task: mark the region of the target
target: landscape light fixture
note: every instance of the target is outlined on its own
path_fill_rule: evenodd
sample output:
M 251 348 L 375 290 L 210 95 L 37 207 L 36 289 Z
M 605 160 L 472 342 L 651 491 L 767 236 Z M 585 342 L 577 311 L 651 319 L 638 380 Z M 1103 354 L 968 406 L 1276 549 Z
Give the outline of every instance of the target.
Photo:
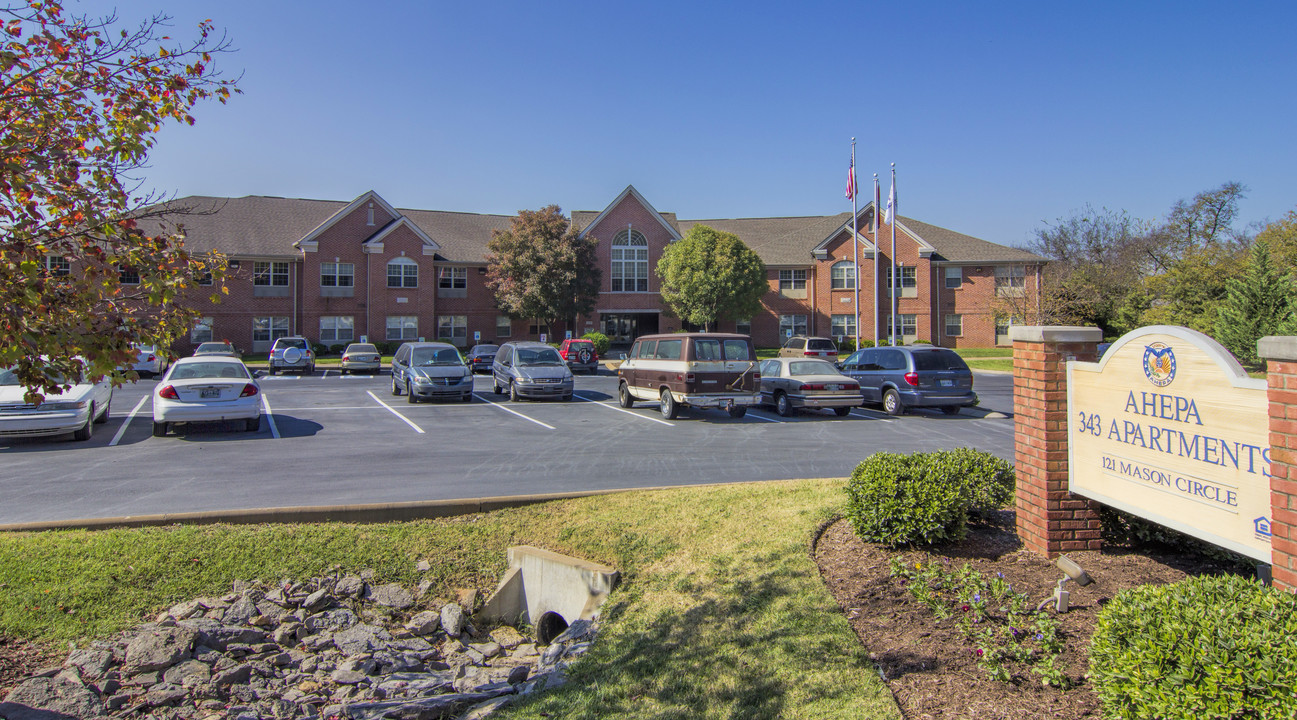
M 1095 582 L 1077 563 L 1065 555 L 1060 555 L 1055 562 L 1056 566 L 1067 575 L 1058 581 L 1057 586 L 1051 595 L 1043 600 L 1037 605 L 1037 612 L 1052 603 L 1058 613 L 1063 613 L 1068 611 L 1070 603 L 1070 592 L 1064 589 L 1065 583 L 1069 581 L 1076 582 L 1081 588 Z

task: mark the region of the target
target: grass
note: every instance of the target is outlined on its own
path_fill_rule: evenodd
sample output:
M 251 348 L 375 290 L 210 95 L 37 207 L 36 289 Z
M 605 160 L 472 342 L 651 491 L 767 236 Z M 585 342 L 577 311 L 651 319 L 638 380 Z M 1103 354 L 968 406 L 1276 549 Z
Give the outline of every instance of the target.
M 629 493 L 572 500 L 459 518 L 379 525 L 217 526 L 0 535 L 0 633 L 56 643 L 100 637 L 130 626 L 183 599 L 225 593 L 234 579 L 306 578 L 336 565 L 348 571 L 374 567 L 380 579 L 416 583 L 415 562 L 428 559 L 434 595 L 448 597 L 455 587 L 476 587 L 489 593 L 504 567 L 504 550 L 511 544 L 531 544 L 609 564 L 622 570 L 623 581 L 604 607 L 605 627 L 592 651 L 571 670 L 569 684 L 508 710 L 507 718 L 899 718 L 895 703 L 820 578 L 808 551 L 813 528 L 841 511 L 842 482 L 809 480 Z

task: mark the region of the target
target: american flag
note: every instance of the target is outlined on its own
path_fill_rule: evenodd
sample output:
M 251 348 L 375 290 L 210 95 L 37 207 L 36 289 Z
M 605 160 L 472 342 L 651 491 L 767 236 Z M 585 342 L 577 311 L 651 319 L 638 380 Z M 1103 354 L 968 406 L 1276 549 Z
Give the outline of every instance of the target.
M 855 200 L 856 189 L 854 167 L 854 150 L 853 152 L 853 156 L 850 162 L 848 179 L 845 193 L 845 197 L 850 200 Z

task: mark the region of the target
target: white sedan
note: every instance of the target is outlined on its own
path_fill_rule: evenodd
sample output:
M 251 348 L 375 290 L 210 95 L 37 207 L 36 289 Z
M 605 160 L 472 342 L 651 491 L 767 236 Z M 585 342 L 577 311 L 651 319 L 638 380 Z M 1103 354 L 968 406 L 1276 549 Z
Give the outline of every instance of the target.
M 93 425 L 105 423 L 109 418 L 113 386 L 106 378 L 92 383 L 81 376 L 69 389 L 59 394 L 51 394 L 39 405 L 28 404 L 23 398 L 26 388 L 20 384 L 13 368 L 1 368 L 0 373 L 0 436 L 21 437 L 39 437 L 61 435 L 71 433 L 75 440 L 89 440 L 93 434 Z
M 162 374 L 167 366 L 167 356 L 154 345 L 138 344 L 133 343 L 132 348 L 137 354 L 137 361 L 128 368 L 135 371 L 143 376 L 154 377 Z
M 260 428 L 261 388 L 242 361 L 237 358 L 211 355 L 181 358 L 177 360 L 154 390 L 153 405 L 153 435 L 160 438 L 166 434 L 169 424 L 178 423 L 235 420 L 244 420 L 246 431 L 255 432 Z

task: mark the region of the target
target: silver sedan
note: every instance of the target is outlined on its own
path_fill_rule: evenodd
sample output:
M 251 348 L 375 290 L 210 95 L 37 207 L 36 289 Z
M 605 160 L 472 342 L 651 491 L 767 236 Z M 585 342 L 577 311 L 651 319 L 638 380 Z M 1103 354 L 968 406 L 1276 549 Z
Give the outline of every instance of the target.
M 838 417 L 846 416 L 852 407 L 861 406 L 863 399 L 859 384 L 853 379 L 844 375 L 831 363 L 824 360 L 781 357 L 763 361 L 760 366 L 761 378 L 761 404 L 773 407 L 780 416 L 788 416 L 803 408 L 832 409 Z

